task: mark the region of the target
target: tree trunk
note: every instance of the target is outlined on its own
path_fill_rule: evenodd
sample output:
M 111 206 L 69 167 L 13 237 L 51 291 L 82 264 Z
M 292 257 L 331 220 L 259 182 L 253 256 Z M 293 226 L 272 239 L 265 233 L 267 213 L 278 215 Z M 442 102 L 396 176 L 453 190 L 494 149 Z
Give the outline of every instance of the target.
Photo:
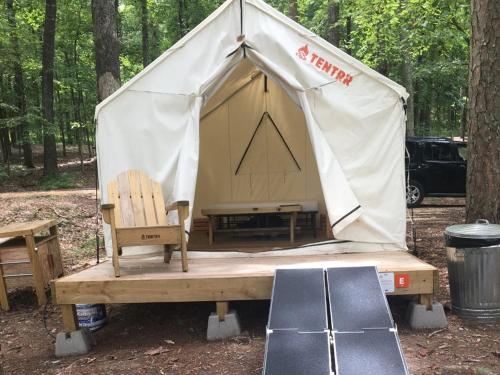
M 67 155 L 66 144 L 65 134 L 63 117 L 62 116 L 62 112 L 61 115 L 59 117 L 59 129 L 61 134 L 62 144 L 62 152 L 64 157 L 68 156 Z
M 87 126 L 87 111 L 85 103 L 84 96 L 82 89 L 80 84 L 79 91 L 79 95 L 78 95 L 82 116 L 81 114 L 83 125 L 84 123 L 84 132 L 86 139 L 87 149 L 88 153 L 88 157 L 91 158 L 93 157 L 92 144 L 91 138 L 89 132 L 89 130 Z
M 343 44 L 345 52 L 349 54 L 351 54 L 352 53 L 351 48 L 351 43 L 352 23 L 352 18 L 349 14 L 346 21 L 346 26 L 344 40 Z
M 180 34 L 180 38 L 179 39 L 183 37 L 187 32 L 186 22 L 185 17 L 185 1 L 183 0 L 178 0 L 178 22 Z
M 53 94 L 55 44 L 56 20 L 56 0 L 46 0 L 45 19 L 43 37 L 42 70 L 42 106 L 44 121 L 43 129 L 44 131 L 43 137 L 44 147 L 44 175 L 50 175 L 57 172 L 57 159 L 56 142 L 54 130 L 54 112 L 53 103 L 54 101 Z
M 414 95 L 413 80 L 412 67 L 411 62 L 409 57 L 405 57 L 402 66 L 402 81 L 403 85 L 406 89 L 409 94 L 407 101 L 407 121 L 406 132 L 408 136 L 415 136 L 415 125 L 414 116 L 415 112 L 414 107 Z
M 20 141 L 22 144 L 24 165 L 28 168 L 34 168 L 31 143 L 28 128 L 26 121 L 26 99 L 24 82 L 18 36 L 17 35 L 17 27 L 15 10 L 13 4 L 13 0 L 6 0 L 8 22 L 11 30 L 11 41 L 14 58 L 14 89 L 16 96 L 16 106 L 18 107 L 21 120 L 19 127 L 20 137 Z
M 467 119 L 467 104 L 464 104 L 461 110 L 460 129 L 460 137 L 461 137 L 464 142 L 465 140 L 466 129 Z
M 376 72 L 377 71 L 381 74 L 387 76 L 389 71 L 389 65 L 387 60 L 381 60 L 376 68 Z
M 117 14 L 114 0 L 92 0 L 92 12 L 96 67 L 98 94 L 98 100 L 101 101 L 110 95 L 120 87 L 120 66 L 119 61 L 120 47 L 117 32 Z
M 289 18 L 290 18 L 296 22 L 298 22 L 298 7 L 297 0 L 290 0 L 289 9 Z
M 460 120 L 460 136 L 464 142 L 465 139 L 466 129 L 468 110 L 468 100 L 465 100 L 463 97 L 465 91 L 462 87 L 460 90 L 460 95 L 462 103 L 461 113 Z
M 160 31 L 158 25 L 149 24 L 152 31 L 151 34 L 151 40 L 150 57 L 150 61 L 152 61 L 156 59 L 161 53 L 160 48 Z
M 72 132 L 71 126 L 70 123 L 70 114 L 69 112 L 65 112 L 64 115 L 64 123 L 66 127 L 67 143 L 70 144 L 74 144 L 74 135 Z
M 469 90 L 470 105 L 469 112 L 469 154 L 467 180 L 467 221 L 471 222 L 480 218 L 487 219 L 491 222 L 500 223 L 500 97 L 498 90 L 500 83 L 500 41 L 500 2 L 496 0 L 472 0 L 472 25 Z
M 56 89 L 56 98 L 57 116 L 61 138 L 62 144 L 62 153 L 65 158 L 67 156 L 66 143 L 64 126 L 63 113 L 62 108 L 63 106 L 59 89 Z
M 330 0 L 328 7 L 328 36 L 327 40 L 336 47 L 340 47 L 340 28 L 338 24 L 340 17 L 340 5 L 339 0 Z
M 7 173 L 10 177 L 11 173 L 11 169 L 10 167 L 11 161 L 11 146 L 10 142 L 8 129 L 4 128 L 5 129 L 0 129 L 0 142 L 2 151 L 3 161 L 6 167 Z
M 115 0 L 114 5 L 115 9 L 116 21 L 116 30 L 117 34 L 118 42 L 121 43 L 122 35 L 122 22 L 119 11 L 119 0 Z
M 146 67 L 150 63 L 149 40 L 149 26 L 148 13 L 147 0 L 141 0 L 141 13 L 142 35 L 142 50 L 143 66 Z
M 70 94 L 73 106 L 74 114 L 74 119 L 75 121 L 78 125 L 75 129 L 77 143 L 78 145 L 78 150 L 81 170 L 83 171 L 83 154 L 82 149 L 81 132 L 82 122 L 79 103 L 77 98 L 76 97 L 73 86 L 72 88 L 71 86 L 70 93 Z
M 3 162 L 7 164 L 10 159 L 11 153 L 11 148 L 10 139 L 9 135 L 8 128 L 0 128 L 0 141 L 2 152 L 2 156 Z

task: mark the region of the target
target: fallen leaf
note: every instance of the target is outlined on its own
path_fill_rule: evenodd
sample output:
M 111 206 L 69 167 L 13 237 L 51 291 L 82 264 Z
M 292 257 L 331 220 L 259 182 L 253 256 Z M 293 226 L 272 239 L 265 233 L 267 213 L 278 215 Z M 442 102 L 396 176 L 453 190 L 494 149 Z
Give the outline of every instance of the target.
M 428 351 L 423 349 L 421 350 L 420 350 L 417 352 L 418 356 L 423 358 L 427 357 L 428 353 Z
M 144 354 L 146 355 L 153 356 L 170 351 L 169 349 L 165 348 L 162 346 L 160 346 L 160 347 L 146 351 Z

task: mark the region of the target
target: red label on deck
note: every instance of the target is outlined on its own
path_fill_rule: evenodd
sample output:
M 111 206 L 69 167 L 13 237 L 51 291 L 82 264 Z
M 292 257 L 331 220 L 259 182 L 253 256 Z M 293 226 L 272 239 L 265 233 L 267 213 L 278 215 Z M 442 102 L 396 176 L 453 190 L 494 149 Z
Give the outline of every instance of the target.
M 410 284 L 410 279 L 408 274 L 396 274 L 395 277 L 395 287 L 398 288 L 408 288 Z

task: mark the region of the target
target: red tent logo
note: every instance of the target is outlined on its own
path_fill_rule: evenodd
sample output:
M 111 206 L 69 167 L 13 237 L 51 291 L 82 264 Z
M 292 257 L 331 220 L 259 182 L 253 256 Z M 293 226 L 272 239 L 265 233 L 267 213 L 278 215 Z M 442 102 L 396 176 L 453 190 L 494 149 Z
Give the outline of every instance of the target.
M 307 44 L 302 47 L 298 49 L 297 54 L 298 57 L 303 60 L 307 60 L 306 59 L 309 53 L 309 49 L 308 44 Z

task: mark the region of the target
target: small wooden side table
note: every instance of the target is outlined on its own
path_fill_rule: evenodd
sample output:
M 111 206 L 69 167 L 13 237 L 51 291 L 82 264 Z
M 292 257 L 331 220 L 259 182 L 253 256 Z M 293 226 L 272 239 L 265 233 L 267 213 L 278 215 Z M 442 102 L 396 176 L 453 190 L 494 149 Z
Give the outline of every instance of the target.
M 13 223 L 0 228 L 0 240 L 0 307 L 6 311 L 10 309 L 7 291 L 7 280 L 13 279 L 17 280 L 29 277 L 32 281 L 36 292 L 38 304 L 43 306 L 47 301 L 45 288 L 49 286 L 50 281 L 63 275 L 63 270 L 58 237 L 57 220 L 44 220 L 22 223 Z

